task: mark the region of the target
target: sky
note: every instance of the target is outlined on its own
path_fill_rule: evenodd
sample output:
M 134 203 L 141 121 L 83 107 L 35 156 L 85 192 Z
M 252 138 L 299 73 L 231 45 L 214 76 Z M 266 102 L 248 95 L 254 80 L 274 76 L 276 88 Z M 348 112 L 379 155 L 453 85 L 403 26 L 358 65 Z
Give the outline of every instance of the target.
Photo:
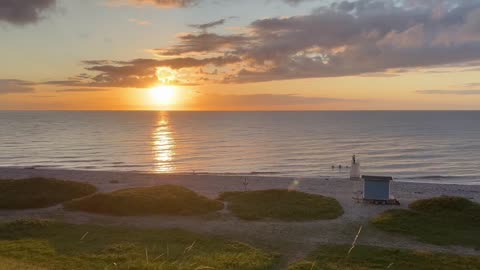
M 480 0 L 243 0 L 0 0 L 0 110 L 313 110 L 480 110 Z

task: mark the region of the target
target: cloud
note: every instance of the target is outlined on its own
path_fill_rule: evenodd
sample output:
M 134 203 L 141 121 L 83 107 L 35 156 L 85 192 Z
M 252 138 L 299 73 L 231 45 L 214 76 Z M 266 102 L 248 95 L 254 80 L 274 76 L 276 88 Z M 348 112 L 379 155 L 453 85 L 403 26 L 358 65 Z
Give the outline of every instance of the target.
M 35 85 L 34 83 L 26 81 L 21 80 L 9 79 L 0 79 L 0 95 L 5 94 L 20 94 L 33 93 L 35 90 L 33 86 Z
M 235 108 L 242 107 L 254 107 L 277 106 L 311 105 L 319 105 L 329 103 L 334 103 L 351 101 L 353 100 L 321 97 L 312 97 L 290 94 L 246 94 L 244 95 L 228 94 L 223 95 L 219 94 L 203 94 L 196 98 L 197 105 L 208 107 L 231 107 Z
M 437 95 L 480 95 L 480 90 L 417 90 L 419 91 L 415 91 L 420 94 Z
M 95 92 L 108 91 L 108 89 L 104 88 L 74 88 L 70 89 L 64 89 L 56 90 L 57 93 L 74 93 L 91 92 Z
M 56 5 L 56 0 L 0 0 L 0 22 L 3 21 L 11 24 L 18 25 L 24 25 L 37 22 L 42 18 L 42 14 L 51 9 Z
M 213 21 L 208 23 L 200 24 L 189 24 L 190 27 L 198 29 L 203 31 L 207 31 L 208 29 L 221 25 L 225 24 L 226 20 L 227 19 L 219 19 L 221 20 Z
M 69 86 L 116 87 L 148 87 L 159 82 L 155 71 L 160 67 L 167 67 L 177 71 L 179 84 L 231 83 L 245 83 L 280 80 L 385 74 L 392 76 L 406 70 L 417 68 L 466 65 L 477 68 L 480 57 L 480 1 L 450 0 L 427 1 L 413 0 L 358 0 L 354 1 L 340 1 L 315 9 L 309 15 L 269 18 L 253 21 L 239 32 L 220 34 L 203 31 L 177 34 L 177 42 L 170 46 L 152 49 L 158 59 L 136 59 L 128 61 L 94 60 L 85 62 L 89 78 L 80 78 Z M 222 24 L 222 20 L 196 25 L 197 29 L 206 29 Z M 183 6 L 191 4 L 181 2 Z
M 480 12 L 480 2 L 462 1 L 443 1 L 445 9 L 439 10 L 433 7 L 442 7 L 441 2 L 403 1 L 358 0 L 352 2 L 344 1 L 320 8 L 308 15 L 262 19 L 251 23 L 243 34 L 186 33 L 179 36 L 178 44 L 165 48 L 159 48 L 154 51 L 161 56 L 208 54 L 235 56 L 243 60 L 233 72 L 230 68 L 224 77 L 224 82 L 239 83 L 291 79 L 347 76 L 386 72 L 393 69 L 404 69 L 426 67 L 466 62 L 480 59 L 480 31 L 477 25 Z
M 249 41 L 249 38 L 245 36 L 240 34 L 226 35 L 221 35 L 210 33 L 202 33 L 198 34 L 192 33 L 188 33 L 177 36 L 180 41 L 177 45 L 171 47 L 165 48 L 159 48 L 154 50 L 158 55 L 165 56 L 171 56 L 187 54 L 191 53 L 212 52 L 216 52 L 230 48 L 235 49 Z
M 466 4 L 444 12 L 441 16 L 426 8 L 413 8 L 409 6 L 397 6 L 394 1 L 361 1 L 345 2 L 326 8 L 318 9 L 309 15 L 266 19 L 255 21 L 250 26 L 254 41 L 247 48 L 243 47 L 238 50 L 243 59 L 248 59 L 252 64 L 239 72 L 233 80 L 237 82 L 263 81 L 300 78 L 345 76 L 376 72 L 383 72 L 391 69 L 425 67 L 475 60 L 480 58 L 480 35 L 471 33 L 472 15 L 480 9 L 480 1 L 475 4 Z
M 129 4 L 136 5 L 152 5 L 161 8 L 188 8 L 193 7 L 205 2 L 209 2 L 218 3 L 218 1 L 214 2 L 215 1 L 199 0 L 108 0 L 107 4 L 112 6 Z M 301 3 L 305 2 L 316 1 L 314 0 L 263 0 L 266 2 L 283 2 L 288 4 L 292 6 L 295 6 Z M 222 0 L 225 2 L 236 2 L 234 1 L 228 1 Z
M 209 66 L 223 66 L 227 64 L 241 61 L 235 57 L 216 57 L 199 59 L 186 57 L 183 58 L 175 58 L 162 60 L 152 59 L 136 59 L 129 61 L 88 60 L 84 62 L 86 70 L 95 73 L 91 75 L 84 74 L 65 80 L 44 82 L 44 84 L 60 86 L 81 87 L 114 87 L 137 88 L 148 88 L 159 84 L 161 79 L 157 75 L 158 68 L 169 68 L 173 70 L 179 70 Z M 198 81 L 192 81 L 187 78 L 183 78 L 181 72 L 174 81 L 170 82 L 175 84 L 188 85 L 196 84 Z
M 111 0 L 107 3 L 110 5 L 123 5 L 127 4 L 142 5 L 153 5 L 162 8 L 185 8 L 194 6 L 201 2 L 204 2 L 201 0 Z
M 316 0 L 281 0 L 284 2 L 290 5 L 295 6 L 301 4 L 299 3 L 307 2 L 311 2 Z
M 128 20 L 130 22 L 140 26 L 147 26 L 152 24 L 149 21 L 136 19 L 132 18 Z
M 469 84 L 465 84 L 464 87 L 470 88 L 475 87 L 480 87 L 480 83 L 467 83 Z

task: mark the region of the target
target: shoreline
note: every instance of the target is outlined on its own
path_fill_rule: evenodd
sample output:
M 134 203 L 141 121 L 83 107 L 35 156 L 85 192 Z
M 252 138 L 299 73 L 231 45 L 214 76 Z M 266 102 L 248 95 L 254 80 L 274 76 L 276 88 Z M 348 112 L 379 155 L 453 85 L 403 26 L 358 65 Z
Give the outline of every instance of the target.
M 73 172 L 71 171 L 84 172 L 111 173 L 140 174 L 145 175 L 174 176 L 209 176 L 232 177 L 251 177 L 287 179 L 317 180 L 349 180 L 349 177 L 327 176 L 298 176 L 283 174 L 280 172 L 255 172 L 257 171 L 243 173 L 227 172 L 206 172 L 191 170 L 193 171 L 184 171 L 172 173 L 166 173 L 150 171 L 126 170 L 89 169 L 73 168 L 66 168 L 43 166 L 0 166 L 0 171 L 5 170 L 18 170 L 53 171 L 58 171 Z M 463 177 L 453 176 L 435 176 L 404 177 L 394 177 L 394 181 L 400 183 L 415 183 L 422 184 L 445 185 L 478 186 L 480 186 L 480 179 L 475 179 L 473 178 L 467 182 L 454 182 L 446 180 L 448 179 L 458 179 Z
M 399 182 L 393 182 L 393 194 L 400 202 L 401 206 L 384 206 L 359 203 L 353 201 L 354 183 L 347 179 L 304 179 L 288 177 L 276 177 L 248 176 L 248 190 L 277 189 L 294 189 L 299 191 L 327 196 L 337 199 L 344 209 L 344 215 L 334 220 L 305 222 L 251 221 L 240 220 L 227 211 L 221 211 L 208 216 L 192 217 L 148 216 L 144 217 L 118 217 L 66 211 L 61 205 L 44 209 L 33 209 L 17 211 L 0 211 L 0 222 L 30 217 L 54 219 L 75 224 L 92 224 L 122 226 L 145 228 L 178 228 L 199 233 L 217 235 L 266 247 L 285 250 L 286 255 L 296 256 L 299 250 L 306 254 L 318 245 L 328 243 L 351 244 L 360 226 L 365 226 L 357 244 L 412 249 L 431 252 L 443 252 L 461 254 L 480 255 L 480 251 L 464 247 L 450 246 L 438 246 L 422 243 L 406 237 L 384 233 L 368 225 L 370 219 L 388 209 L 405 209 L 412 201 L 446 195 L 464 197 L 480 203 L 480 185 L 434 184 Z M 169 184 L 183 186 L 210 198 L 217 198 L 219 193 L 227 191 L 241 191 L 245 189 L 243 176 L 232 176 L 192 174 L 154 174 L 126 172 L 85 171 L 65 170 L 0 168 L 0 179 L 19 179 L 33 177 L 54 178 L 89 183 L 95 185 L 99 192 L 109 192 L 121 189 Z

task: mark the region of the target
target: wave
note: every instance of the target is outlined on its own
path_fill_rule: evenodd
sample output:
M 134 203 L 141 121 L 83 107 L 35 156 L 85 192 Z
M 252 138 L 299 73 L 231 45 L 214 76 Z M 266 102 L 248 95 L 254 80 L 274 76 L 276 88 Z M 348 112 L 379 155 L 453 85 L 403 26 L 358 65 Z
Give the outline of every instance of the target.
M 106 160 L 102 159 L 81 159 L 77 160 L 65 160 L 55 161 L 58 163 L 63 163 L 61 164 L 70 163 L 86 163 L 99 162 L 103 162 Z
M 278 175 L 282 174 L 281 172 L 265 171 L 266 172 L 258 171 L 254 171 L 249 173 L 251 175 Z
M 401 177 L 397 177 L 400 179 L 406 179 L 413 180 L 417 179 L 422 180 L 420 179 L 431 180 L 438 180 L 457 179 L 461 179 L 472 178 L 471 176 L 465 177 L 467 176 L 456 176 L 438 175 L 430 175 L 426 176 L 415 176 Z

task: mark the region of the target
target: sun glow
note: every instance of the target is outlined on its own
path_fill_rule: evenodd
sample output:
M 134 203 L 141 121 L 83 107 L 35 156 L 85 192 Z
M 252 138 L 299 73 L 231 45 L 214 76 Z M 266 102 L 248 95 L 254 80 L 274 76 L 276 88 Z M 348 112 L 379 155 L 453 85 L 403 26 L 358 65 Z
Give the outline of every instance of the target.
M 176 90 L 175 86 L 167 85 L 163 85 L 150 89 L 150 97 L 153 103 L 157 105 L 159 105 L 166 106 L 175 104 L 176 100 Z

